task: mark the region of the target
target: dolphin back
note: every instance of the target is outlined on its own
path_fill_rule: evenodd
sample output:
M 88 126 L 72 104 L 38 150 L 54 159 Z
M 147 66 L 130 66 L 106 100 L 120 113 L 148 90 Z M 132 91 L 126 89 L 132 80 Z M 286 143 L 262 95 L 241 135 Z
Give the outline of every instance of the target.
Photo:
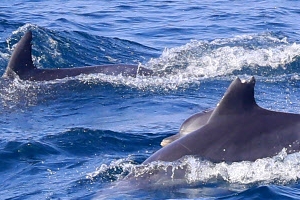
M 161 143 L 161 146 L 165 146 L 178 139 L 200 128 L 206 124 L 211 115 L 213 111 L 214 110 L 209 110 L 211 111 L 206 111 L 198 113 L 195 114 L 190 117 L 184 121 L 179 130 L 179 133 L 163 139 Z
M 32 38 L 32 32 L 28 30 L 16 46 L 7 67 L 3 77 L 10 78 L 15 78 L 17 75 L 21 80 L 38 81 L 45 81 L 77 76 L 83 74 L 102 73 L 108 75 L 119 75 L 135 77 L 138 75 L 143 76 L 151 76 L 153 73 L 153 71 L 137 65 L 125 65 L 121 64 L 109 65 L 91 66 L 74 68 L 66 68 L 44 69 L 37 69 L 34 65 L 32 59 L 32 44 L 31 46 Z
M 257 159 L 275 156 L 284 149 L 288 153 L 292 153 L 300 151 L 300 114 L 278 112 L 265 109 L 257 105 L 254 96 L 255 80 L 253 76 L 249 81 L 242 81 L 238 78 L 231 83 L 221 100 L 211 114 L 206 124 L 194 131 L 184 136 L 177 139 L 159 150 L 143 162 L 143 165 L 157 160 L 171 162 L 179 159 L 187 155 L 191 155 L 207 159 L 213 162 L 219 162 L 224 161 L 229 162 L 252 161 Z

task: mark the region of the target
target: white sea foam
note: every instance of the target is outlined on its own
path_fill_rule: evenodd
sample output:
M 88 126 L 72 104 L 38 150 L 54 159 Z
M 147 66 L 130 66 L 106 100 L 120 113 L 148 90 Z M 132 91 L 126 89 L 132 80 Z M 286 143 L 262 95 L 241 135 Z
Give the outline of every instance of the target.
M 279 39 L 270 35 L 257 35 L 253 36 L 241 36 L 228 39 L 218 39 L 210 42 L 204 41 L 193 41 L 182 46 L 164 50 L 159 58 L 153 58 L 147 63 L 145 63 L 145 67 L 152 69 L 158 75 L 153 77 L 139 77 L 135 78 L 127 77 L 114 77 L 97 74 L 80 76 L 79 79 L 84 82 L 90 82 L 105 81 L 117 84 L 122 84 L 139 88 L 151 88 L 176 89 L 179 87 L 184 87 L 190 84 L 199 84 L 202 79 L 223 76 L 230 76 L 234 72 L 244 74 L 243 69 L 247 69 L 255 75 L 258 71 L 282 69 L 285 70 L 287 65 L 292 63 L 300 54 L 300 45 L 296 43 L 288 43 L 286 38 Z
M 20 27 L 16 30 L 12 32 L 13 34 L 24 33 L 30 29 L 38 29 L 38 26 L 30 23 L 26 23 L 26 24 Z
M 2 60 L 3 59 L 8 60 L 10 56 L 8 53 L 4 53 L 0 52 L 0 56 Z
M 188 156 L 178 161 L 172 162 L 155 162 L 145 165 L 137 165 L 133 164 L 127 159 L 121 159 L 117 161 L 113 161 L 110 165 L 103 164 L 95 171 L 87 174 L 86 178 L 93 180 L 96 176 L 104 176 L 116 169 L 121 169 L 122 172 L 118 174 L 113 174 L 117 178 L 124 179 L 124 172 L 130 173 L 131 177 L 140 182 L 146 181 L 147 184 L 151 183 L 154 186 L 167 186 L 171 184 L 181 184 L 192 185 L 219 181 L 231 184 L 239 184 L 243 185 L 254 184 L 266 184 L 270 183 L 281 184 L 285 184 L 297 181 L 300 177 L 300 153 L 287 154 L 284 149 L 281 153 L 271 158 L 265 158 L 259 159 L 253 162 L 248 161 L 234 162 L 230 164 L 223 162 L 219 163 L 215 163 L 190 156 Z
M 153 58 L 142 66 L 153 70 L 156 75 L 149 77 L 139 76 L 135 78 L 119 76 L 112 76 L 101 74 L 97 74 L 81 75 L 74 78 L 67 78 L 64 80 L 49 81 L 50 84 L 60 82 L 65 82 L 71 79 L 80 81 L 88 84 L 92 83 L 107 82 L 116 85 L 124 85 L 140 89 L 153 89 L 173 90 L 188 87 L 192 84 L 199 84 L 203 79 L 219 77 L 230 77 L 234 75 L 249 73 L 252 75 L 260 75 L 266 73 L 267 70 L 269 74 L 276 73 L 276 70 L 284 70 L 300 56 L 300 45 L 296 43 L 289 43 L 286 38 L 279 38 L 268 33 L 257 35 L 242 35 L 231 38 L 221 39 L 216 39 L 212 41 L 192 41 L 182 46 L 171 48 L 166 48 L 158 58 Z M 53 40 L 45 31 L 31 24 L 26 24 L 15 31 L 15 33 L 24 32 L 29 29 L 37 29 L 36 32 L 44 32 L 43 36 L 48 40 L 49 47 L 45 47 L 51 52 L 51 57 L 60 61 L 57 63 L 64 63 L 59 50 L 57 41 Z M 44 54 L 39 56 L 33 56 L 34 63 L 39 67 L 46 58 Z M 297 81 L 298 72 L 292 70 L 286 73 L 297 73 L 292 77 Z M 282 71 L 277 75 L 282 77 Z M 2 57 L 7 55 L 0 55 Z
M 187 174 L 187 182 L 196 182 L 198 181 L 205 182 L 215 178 L 221 179 L 230 183 L 248 184 L 261 183 L 287 183 L 298 180 L 300 176 L 300 153 L 296 153 L 287 155 L 285 149 L 279 154 L 271 158 L 267 158 L 259 159 L 253 162 L 247 161 L 240 162 L 236 162 L 229 164 L 223 162 L 215 164 L 207 161 L 200 161 L 191 157 L 187 159 L 186 163 L 189 165 L 189 171 Z
M 240 37 L 242 36 L 231 39 L 215 40 L 211 42 L 201 41 L 193 41 L 183 46 L 165 50 L 159 58 L 151 60 L 148 64 L 157 70 L 165 70 L 170 66 L 177 66 L 177 68 L 187 71 L 191 76 L 206 77 L 212 77 L 229 74 L 236 70 L 240 70 L 246 66 L 251 68 L 259 66 L 260 67 L 270 67 L 274 68 L 283 67 L 287 64 L 293 62 L 296 56 L 300 55 L 300 45 L 295 43 L 290 44 L 286 42 L 286 38 L 280 40 L 274 37 L 268 36 L 251 36 Z

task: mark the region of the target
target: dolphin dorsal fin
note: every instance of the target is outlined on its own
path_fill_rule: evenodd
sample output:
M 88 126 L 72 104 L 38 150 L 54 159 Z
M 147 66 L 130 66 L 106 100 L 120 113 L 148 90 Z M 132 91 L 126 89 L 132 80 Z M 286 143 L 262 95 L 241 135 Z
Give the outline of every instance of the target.
M 22 76 L 23 73 L 36 68 L 33 64 L 31 53 L 32 49 L 31 43 L 32 39 L 32 32 L 28 30 L 16 46 L 11 57 L 5 72 L 3 76 L 10 77 L 14 77 L 16 73 L 18 76 Z
M 227 115 L 238 114 L 251 110 L 258 105 L 256 103 L 255 101 L 254 94 L 255 78 L 253 77 L 248 81 L 241 81 L 240 78 L 236 78 L 230 85 L 219 103 L 209 119 L 209 121 L 213 121 L 216 118 L 221 115 Z

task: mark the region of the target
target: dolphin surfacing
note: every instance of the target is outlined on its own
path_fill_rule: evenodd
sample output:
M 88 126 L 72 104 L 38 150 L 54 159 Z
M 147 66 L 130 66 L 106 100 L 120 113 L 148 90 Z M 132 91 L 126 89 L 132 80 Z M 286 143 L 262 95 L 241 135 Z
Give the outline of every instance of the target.
M 163 139 L 161 143 L 161 147 L 162 145 L 163 147 L 180 138 L 200 128 L 207 123 L 207 122 L 210 117 L 213 110 L 209 110 L 211 111 L 206 111 L 197 113 L 193 115 L 184 121 L 179 129 L 179 133 L 176 134 Z
M 38 69 L 33 63 L 31 54 L 32 50 L 31 42 L 32 40 L 32 32 L 28 30 L 25 34 L 17 44 L 11 57 L 3 77 L 8 78 L 13 78 L 17 75 L 21 80 L 38 81 L 46 81 L 58 79 L 62 79 L 68 77 L 72 77 L 77 76 L 81 74 L 85 74 L 102 73 L 108 75 L 119 75 L 136 77 L 137 75 L 148 76 L 153 74 L 153 71 L 137 65 L 123 65 L 119 64 L 113 65 L 108 65 L 92 66 L 73 68 L 42 69 Z
M 300 115 L 296 114 L 279 112 L 264 109 L 257 105 L 254 96 L 255 79 L 253 77 L 248 81 L 243 82 L 238 78 L 233 81 L 225 93 L 223 97 L 211 114 L 206 124 L 202 126 L 198 129 L 178 139 L 159 150 L 142 163 L 145 164 L 155 161 L 175 161 L 186 155 L 191 155 L 198 156 L 216 162 L 227 161 L 227 162 L 250 161 L 255 161 L 256 159 L 274 156 L 280 152 L 285 148 L 287 153 L 299 152 L 300 148 Z

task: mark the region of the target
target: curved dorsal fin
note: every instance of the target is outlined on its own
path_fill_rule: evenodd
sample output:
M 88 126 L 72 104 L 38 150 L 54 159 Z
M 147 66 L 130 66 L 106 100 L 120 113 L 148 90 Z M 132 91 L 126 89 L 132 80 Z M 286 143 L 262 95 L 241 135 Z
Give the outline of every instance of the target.
M 252 109 L 257 106 L 256 102 L 255 101 L 254 94 L 255 78 L 253 77 L 248 81 L 242 81 L 238 78 L 237 78 L 231 83 L 220 102 L 218 104 L 216 108 L 212 114 L 209 120 L 210 121 L 214 120 L 217 117 L 221 115 L 239 114 Z
M 33 64 L 31 53 L 32 49 L 31 45 L 32 37 L 32 32 L 28 30 L 16 46 L 11 57 L 5 72 L 3 76 L 12 77 L 16 74 L 19 76 L 22 76 L 22 74 L 30 70 L 35 69 L 35 67 Z

